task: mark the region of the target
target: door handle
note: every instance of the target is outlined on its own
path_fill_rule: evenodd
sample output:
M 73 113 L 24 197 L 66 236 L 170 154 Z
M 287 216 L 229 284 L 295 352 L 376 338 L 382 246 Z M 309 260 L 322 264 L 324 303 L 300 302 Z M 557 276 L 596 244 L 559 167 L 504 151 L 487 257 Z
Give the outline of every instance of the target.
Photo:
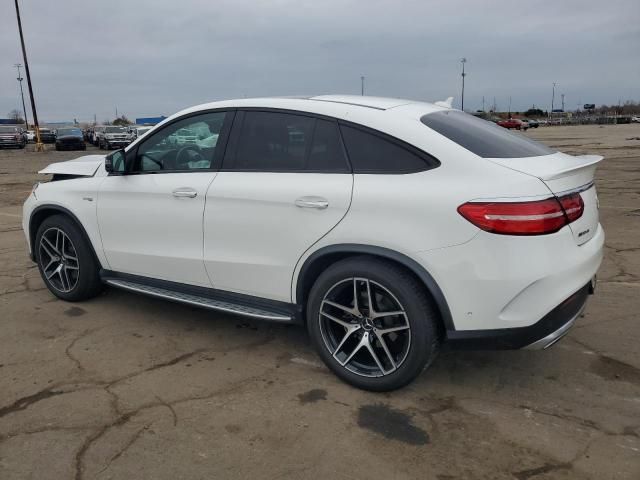
M 172 193 L 174 197 L 183 198 L 195 198 L 197 195 L 197 191 L 187 188 L 181 188 L 174 190 Z
M 325 198 L 314 196 L 305 196 L 299 198 L 295 200 L 295 206 L 302 208 L 306 208 L 325 209 L 329 206 L 329 202 Z

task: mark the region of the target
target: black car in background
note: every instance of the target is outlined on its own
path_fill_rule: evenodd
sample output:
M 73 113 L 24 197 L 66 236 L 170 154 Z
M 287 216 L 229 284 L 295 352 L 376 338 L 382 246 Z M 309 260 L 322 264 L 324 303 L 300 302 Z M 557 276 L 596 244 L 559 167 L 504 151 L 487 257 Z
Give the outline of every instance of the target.
M 533 119 L 524 119 L 523 121 L 528 123 L 529 127 L 532 128 L 537 128 L 539 127 L 539 123 L 537 120 Z
M 17 126 L 8 126 L 0 125 L 0 148 L 5 147 L 11 147 L 24 148 L 26 144 L 26 137 L 22 130 L 22 128 Z
M 39 129 L 40 135 L 40 140 L 42 143 L 49 144 L 55 143 L 56 139 L 55 133 L 50 129 L 48 128 L 41 128 Z
M 82 130 L 78 128 L 61 128 L 57 130 L 55 138 L 55 150 L 86 150 L 86 145 L 83 136 Z

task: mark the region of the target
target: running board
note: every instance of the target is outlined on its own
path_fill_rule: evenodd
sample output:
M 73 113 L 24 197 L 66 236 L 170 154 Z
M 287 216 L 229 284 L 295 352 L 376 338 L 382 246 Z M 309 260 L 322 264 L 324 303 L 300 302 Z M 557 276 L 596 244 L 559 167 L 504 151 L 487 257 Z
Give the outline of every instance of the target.
M 151 296 L 177 302 L 196 306 L 218 311 L 240 315 L 259 319 L 289 323 L 294 321 L 294 316 L 282 313 L 278 313 L 259 307 L 240 304 L 193 294 L 189 293 L 185 293 L 156 286 L 147 285 L 127 280 L 112 278 L 104 278 L 105 283 L 115 287 Z

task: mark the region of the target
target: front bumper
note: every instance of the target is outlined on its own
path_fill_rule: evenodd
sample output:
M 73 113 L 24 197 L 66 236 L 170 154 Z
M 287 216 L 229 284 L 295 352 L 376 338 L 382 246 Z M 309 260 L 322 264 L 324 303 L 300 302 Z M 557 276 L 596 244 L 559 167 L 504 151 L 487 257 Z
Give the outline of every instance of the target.
M 18 141 L 14 139 L 6 139 L 0 138 L 0 146 L 13 147 L 18 147 L 24 144 L 24 142 Z
M 109 144 L 111 146 L 121 147 L 125 147 L 132 143 L 128 140 L 118 139 L 109 139 L 105 138 L 104 141 L 105 144 Z

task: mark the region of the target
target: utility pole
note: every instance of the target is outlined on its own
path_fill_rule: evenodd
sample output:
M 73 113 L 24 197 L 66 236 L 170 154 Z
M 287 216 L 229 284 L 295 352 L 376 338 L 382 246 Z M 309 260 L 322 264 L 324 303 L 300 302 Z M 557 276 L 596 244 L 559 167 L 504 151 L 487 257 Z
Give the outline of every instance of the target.
M 483 95 L 482 100 L 482 111 L 485 112 L 485 98 Z
M 510 95 L 509 99 L 508 116 L 508 118 L 511 118 L 511 104 L 512 98 Z
M 553 113 L 554 107 L 555 92 L 556 82 L 553 82 L 552 94 L 551 109 L 549 113 L 549 117 L 551 118 Z
M 561 95 L 562 110 L 564 113 L 565 107 L 565 95 L 563 92 Z
M 462 71 L 461 75 L 462 79 L 461 103 L 461 110 L 464 111 L 464 99 L 465 79 L 466 74 L 465 71 L 465 64 L 467 61 L 466 57 L 460 60 L 462 64 Z
M 44 151 L 44 147 L 41 141 L 40 134 L 39 125 L 33 92 L 32 85 L 28 63 L 26 50 L 22 28 L 19 9 L 18 0 L 15 0 L 15 6 L 20 37 L 24 63 L 28 86 L 32 110 L 32 113 L 34 120 L 36 139 L 36 151 Z
M 26 129 L 28 129 L 28 120 L 25 103 L 22 82 L 24 79 L 21 75 L 20 68 L 23 66 L 19 63 L 14 65 L 18 70 L 18 75 L 17 80 L 19 81 L 20 89 L 21 96 L 25 123 Z
M 364 88 L 365 76 L 361 76 L 361 96 L 364 96 Z

